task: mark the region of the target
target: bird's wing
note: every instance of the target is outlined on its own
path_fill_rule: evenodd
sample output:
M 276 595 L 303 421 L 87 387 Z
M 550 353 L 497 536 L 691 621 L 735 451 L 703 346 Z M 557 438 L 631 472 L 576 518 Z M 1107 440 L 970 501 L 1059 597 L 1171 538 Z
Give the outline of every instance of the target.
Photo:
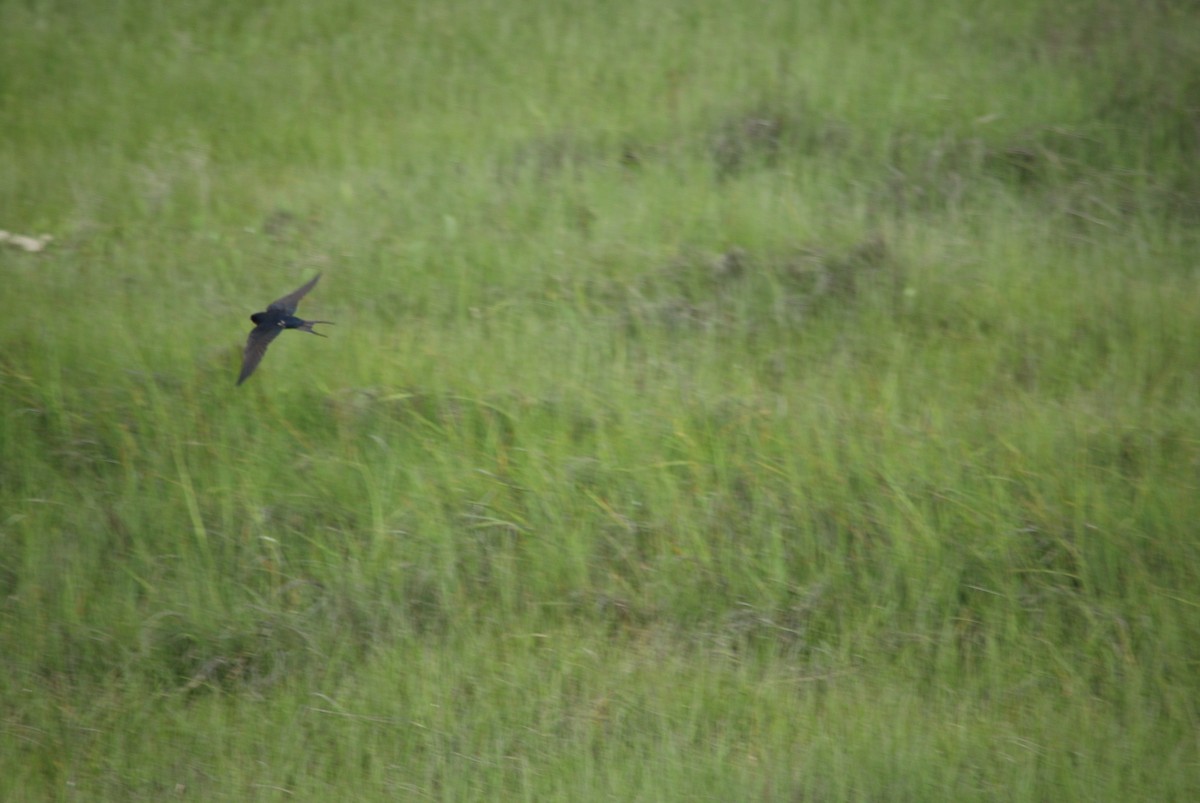
M 249 334 L 245 348 L 243 362 L 237 385 L 242 384 L 254 371 L 262 359 L 269 345 L 283 329 L 276 325 L 258 325 Z
M 303 286 L 291 293 L 272 302 L 268 307 L 268 311 L 279 311 L 285 314 L 290 315 L 294 314 L 300 301 L 316 284 L 322 275 L 319 272 L 316 276 Z

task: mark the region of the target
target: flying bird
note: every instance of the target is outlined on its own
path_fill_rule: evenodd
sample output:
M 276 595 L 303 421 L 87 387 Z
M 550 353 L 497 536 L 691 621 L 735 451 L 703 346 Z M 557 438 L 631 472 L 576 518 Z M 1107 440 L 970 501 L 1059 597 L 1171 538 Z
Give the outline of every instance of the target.
M 253 373 L 262 359 L 270 343 L 285 329 L 295 329 L 324 337 L 324 335 L 313 330 L 313 324 L 333 324 L 328 321 L 308 321 L 298 318 L 294 314 L 300 301 L 317 283 L 321 276 L 319 272 L 314 278 L 295 291 L 271 303 L 264 312 L 257 312 L 249 317 L 255 325 L 247 339 L 241 371 L 237 381 L 239 386 Z

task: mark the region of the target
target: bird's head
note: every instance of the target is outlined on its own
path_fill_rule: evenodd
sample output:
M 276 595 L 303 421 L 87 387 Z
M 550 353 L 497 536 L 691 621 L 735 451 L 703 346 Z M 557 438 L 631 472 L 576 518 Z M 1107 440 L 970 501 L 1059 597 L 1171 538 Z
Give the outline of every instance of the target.
M 262 322 L 265 317 L 265 313 L 260 312 L 256 312 L 250 316 L 250 320 L 256 325 Z

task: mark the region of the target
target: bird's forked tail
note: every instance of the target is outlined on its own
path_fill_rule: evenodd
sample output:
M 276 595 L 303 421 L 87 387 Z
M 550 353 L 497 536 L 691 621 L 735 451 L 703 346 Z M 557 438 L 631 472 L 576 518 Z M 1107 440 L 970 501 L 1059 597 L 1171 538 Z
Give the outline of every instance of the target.
M 334 322 L 326 321 L 305 321 L 297 328 L 301 331 L 311 333 L 318 336 L 327 337 L 327 335 L 317 332 L 312 328 L 314 324 L 324 324 L 335 325 Z

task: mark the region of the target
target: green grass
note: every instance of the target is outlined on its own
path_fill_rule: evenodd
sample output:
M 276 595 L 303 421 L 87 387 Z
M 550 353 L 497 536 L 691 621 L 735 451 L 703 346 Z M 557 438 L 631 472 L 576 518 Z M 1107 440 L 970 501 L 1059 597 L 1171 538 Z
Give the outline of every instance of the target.
M 1200 13 L 1177 3 L 955 4 L 604 2 L 569 10 L 531 3 L 128 3 L 0 2 L 0 229 L 56 237 L 44 253 L 0 250 L 0 799 L 391 800 L 1191 800 L 1200 797 L 1200 336 L 1200 81 Z M 300 314 L 338 322 L 327 339 L 282 336 L 250 382 L 233 387 L 250 313 L 323 270 Z

